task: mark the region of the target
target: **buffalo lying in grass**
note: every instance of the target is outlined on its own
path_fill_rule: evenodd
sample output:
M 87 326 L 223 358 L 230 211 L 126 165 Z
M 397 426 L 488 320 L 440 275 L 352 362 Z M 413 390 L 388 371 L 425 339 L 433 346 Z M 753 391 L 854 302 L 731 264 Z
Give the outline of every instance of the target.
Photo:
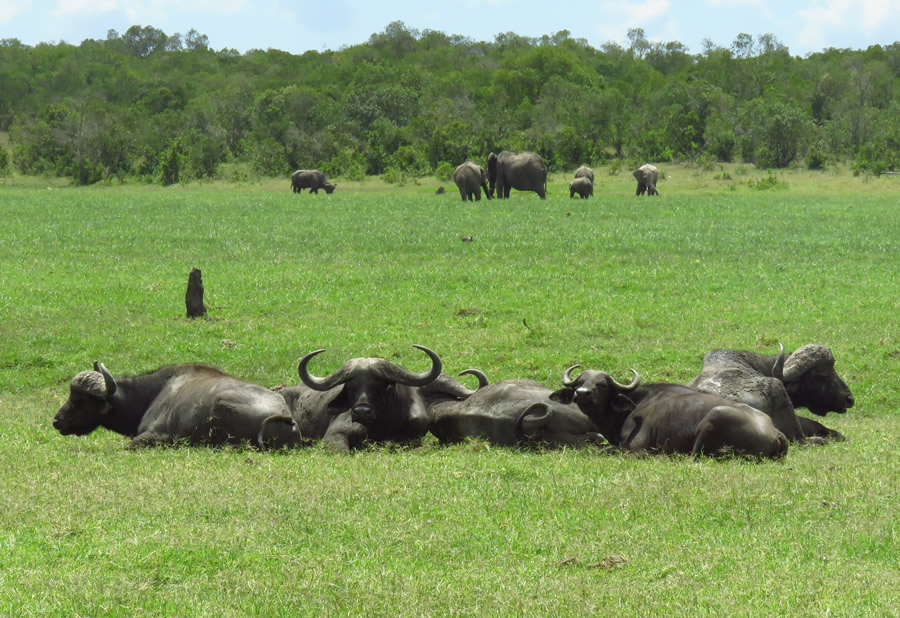
M 763 411 L 771 417 L 776 427 L 792 441 L 822 443 L 825 439 L 844 440 L 843 435 L 813 420 L 796 415 L 795 408 L 806 407 L 814 414 L 823 416 L 832 411 L 842 414 L 856 403 L 853 394 L 834 368 L 835 359 L 830 349 L 820 345 L 805 345 L 785 358 L 783 346 L 779 343 L 780 351 L 777 357 L 742 350 L 728 349 L 714 349 L 704 356 L 702 370 L 688 385 L 698 390 L 717 394 L 732 400 L 740 401 Z
M 556 446 L 603 442 L 604 438 L 594 423 L 571 402 L 571 395 L 564 390 L 554 391 L 532 380 L 506 380 L 489 384 L 484 374 L 476 370 L 462 372 L 479 376 L 480 387 L 466 396 L 430 404 L 432 418 L 430 430 L 443 443 L 456 442 L 468 437 L 482 438 L 499 445 L 527 445 L 536 444 Z
M 422 388 L 436 381 L 441 374 L 442 362 L 437 354 L 424 346 L 414 345 L 431 357 L 432 367 L 425 372 L 415 373 L 381 358 L 357 358 L 348 360 L 335 372 L 324 378 L 313 376 L 308 369 L 309 361 L 325 350 L 316 350 L 303 357 L 297 369 L 303 384 L 282 389 L 280 393 L 290 408 L 304 438 L 320 438 L 327 447 L 343 451 L 358 447 L 363 441 L 409 443 L 419 440 L 427 433 L 430 419 Z
M 774 426 L 766 414 L 747 405 L 729 400 L 719 396 L 700 392 L 682 385 L 661 383 L 641 386 L 638 374 L 633 369 L 634 379 L 629 385 L 620 384 L 606 372 L 586 369 L 576 379 L 570 376 L 577 365 L 567 369 L 563 376 L 563 384 L 569 388 L 575 403 L 597 426 L 610 443 L 628 451 L 716 455 L 729 454 L 778 458 L 787 454 L 788 440 Z
M 297 446 L 300 442 L 300 435 L 283 398 L 278 393 L 229 375 L 217 368 L 202 364 L 187 364 L 164 367 L 152 373 L 131 377 L 113 377 L 102 363 L 94 362 L 94 371 L 82 371 L 71 380 L 69 398 L 54 417 L 53 426 L 64 435 L 84 435 L 103 427 L 132 438 L 128 448 L 177 443 L 214 445 L 237 444 L 250 441 L 263 447 Z

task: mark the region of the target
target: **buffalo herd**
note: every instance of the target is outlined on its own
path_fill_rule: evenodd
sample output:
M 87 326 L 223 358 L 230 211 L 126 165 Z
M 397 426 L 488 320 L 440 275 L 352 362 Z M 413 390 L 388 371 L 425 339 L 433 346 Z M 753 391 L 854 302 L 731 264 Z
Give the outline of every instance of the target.
M 834 355 L 826 346 L 806 345 L 787 355 L 781 345 L 779 354 L 770 356 L 734 349 L 714 349 L 705 355 L 699 374 L 688 384 L 643 383 L 637 371 L 626 384 L 604 371 L 573 366 L 563 371 L 557 389 L 526 379 L 506 379 L 492 383 L 482 371 L 470 368 L 460 373 L 477 377 L 478 387 L 471 389 L 443 371 L 443 360 L 426 346 L 414 346 L 426 355 L 431 366 L 419 373 L 381 358 L 352 358 L 326 377 L 314 376 L 309 364 L 325 350 L 314 350 L 299 360 L 299 384 L 274 390 L 239 379 L 204 363 L 173 365 L 139 376 L 113 376 L 101 362 L 71 378 L 68 398 L 52 421 L 62 435 L 86 435 L 101 426 L 130 438 L 129 448 L 166 444 L 219 445 L 251 443 L 261 449 L 285 448 L 318 443 L 335 450 L 350 451 L 368 443 L 418 444 L 430 432 L 442 445 L 476 437 L 497 445 L 557 447 L 584 444 L 601 444 L 623 452 L 778 458 L 785 456 L 789 443 L 821 444 L 844 438 L 841 434 L 795 412 L 801 407 L 820 417 L 830 412 L 843 413 L 855 404 L 853 394 L 834 368 Z

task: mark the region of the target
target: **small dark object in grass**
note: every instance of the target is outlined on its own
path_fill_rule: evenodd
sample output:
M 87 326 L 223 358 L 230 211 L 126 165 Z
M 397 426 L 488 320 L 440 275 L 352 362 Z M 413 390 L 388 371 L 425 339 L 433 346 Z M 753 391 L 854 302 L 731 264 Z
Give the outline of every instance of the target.
M 203 286 L 201 272 L 199 268 L 193 268 L 189 275 L 189 277 L 185 299 L 187 316 L 189 318 L 194 318 L 204 316 L 207 312 L 203 302 L 203 295 L 204 291 Z

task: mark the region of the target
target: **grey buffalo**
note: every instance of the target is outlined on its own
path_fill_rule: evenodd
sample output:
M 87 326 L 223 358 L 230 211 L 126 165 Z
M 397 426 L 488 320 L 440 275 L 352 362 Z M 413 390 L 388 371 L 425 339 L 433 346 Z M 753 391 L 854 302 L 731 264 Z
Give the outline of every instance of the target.
M 229 375 L 217 368 L 202 364 L 188 364 L 168 366 L 144 375 L 114 378 L 102 363 L 94 363 L 94 371 L 82 371 L 71 380 L 69 398 L 54 417 L 53 426 L 64 435 L 87 435 L 100 426 L 132 438 L 128 448 L 176 443 L 215 445 L 238 444 L 249 441 L 263 448 L 300 445 L 300 435 L 283 398 L 276 392 Z
M 487 175 L 484 169 L 479 165 L 471 161 L 467 161 L 456 168 L 453 175 L 453 179 L 458 188 L 463 201 L 480 201 L 483 189 L 487 198 L 491 200 L 491 195 L 488 189 L 487 179 Z
M 644 164 L 632 173 L 637 181 L 636 195 L 640 196 L 646 192 L 649 196 L 660 195 L 657 189 L 658 177 L 658 171 L 656 167 L 651 164 Z
M 325 350 L 316 350 L 304 356 L 299 363 L 298 371 L 302 384 L 282 389 L 280 393 L 288 405 L 305 439 L 321 439 L 325 447 L 345 451 L 355 448 L 365 441 L 382 442 L 411 443 L 420 439 L 427 433 L 430 419 L 422 388 L 436 381 L 441 374 L 442 362 L 437 354 L 424 346 L 415 345 L 430 357 L 432 364 L 430 369 L 421 373 L 415 373 L 381 358 L 356 358 L 347 361 L 336 371 L 324 378 L 317 377 L 308 370 L 309 361 Z
M 854 405 L 854 397 L 847 385 L 834 369 L 835 359 L 830 349 L 820 345 L 805 345 L 785 358 L 783 345 L 779 343 L 780 351 L 777 356 L 764 355 L 743 350 L 729 349 L 715 349 L 705 354 L 701 371 L 688 385 L 697 389 L 746 403 L 767 413 L 772 419 L 776 427 L 792 441 L 809 441 L 820 443 L 825 439 L 844 440 L 842 435 L 813 420 L 797 415 L 795 409 L 804 407 L 814 414 L 824 416 L 830 411 L 842 413 Z
M 292 191 L 295 193 L 301 193 L 303 189 L 309 189 L 311 193 L 318 193 L 318 189 L 324 189 L 326 193 L 331 194 L 334 190 L 336 185 L 326 179 L 325 175 L 320 170 L 297 170 L 292 174 L 291 181 Z
M 482 438 L 499 445 L 519 445 L 534 444 L 557 446 L 603 442 L 604 438 L 594 423 L 574 405 L 564 391 L 554 391 L 532 380 L 506 380 L 489 384 L 481 372 L 466 370 L 478 376 L 481 385 L 477 390 L 455 400 L 445 400 L 431 405 L 432 420 L 430 430 L 442 443 L 456 442 L 468 437 Z
M 563 376 L 563 384 L 570 389 L 575 403 L 597 426 L 610 443 L 632 452 L 650 452 L 716 455 L 727 454 L 777 458 L 787 454 L 788 440 L 775 427 L 767 415 L 752 407 L 681 385 L 660 383 L 641 386 L 638 374 L 633 369 L 634 379 L 630 384 L 620 384 L 606 372 L 586 369 L 576 379 L 570 376 L 577 365 L 567 369 Z

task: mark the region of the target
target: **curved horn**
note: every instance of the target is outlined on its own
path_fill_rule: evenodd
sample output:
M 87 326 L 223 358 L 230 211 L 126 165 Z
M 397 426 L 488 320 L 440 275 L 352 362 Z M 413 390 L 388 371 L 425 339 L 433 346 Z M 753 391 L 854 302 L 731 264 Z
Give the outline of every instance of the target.
M 107 390 L 104 378 L 98 370 L 93 371 L 87 370 L 75 375 L 70 382 L 70 389 L 82 392 L 95 397 L 103 399 L 107 396 Z
M 576 380 L 571 378 L 571 372 L 581 365 L 577 364 L 566 369 L 563 375 L 562 381 L 564 386 L 569 387 L 574 387 Z
M 303 383 L 310 388 L 319 391 L 327 391 L 342 383 L 346 372 L 345 368 L 346 364 L 338 370 L 325 378 L 319 378 L 309 373 L 307 366 L 310 360 L 317 355 L 325 351 L 325 349 L 320 349 L 309 353 L 302 358 L 298 366 L 298 373 Z
M 807 371 L 814 366 L 822 365 L 833 366 L 834 362 L 834 356 L 830 349 L 824 346 L 813 344 L 808 344 L 790 354 L 785 362 L 784 371 L 784 382 L 792 382 L 798 380 Z
M 609 379 L 612 385 L 620 392 L 630 392 L 635 390 L 640 384 L 640 378 L 638 372 L 632 368 L 629 370 L 634 374 L 634 378 L 631 384 L 627 385 L 623 385 L 619 383 L 613 378 L 610 375 Z
M 549 421 L 551 414 L 551 408 L 544 402 L 535 402 L 531 404 L 518 416 L 515 427 L 515 434 L 517 442 L 528 436 L 525 432 L 523 425 L 526 418 L 532 414 L 535 409 L 540 408 L 544 410 L 543 414 L 534 416 L 531 420 L 541 426 L 545 424 Z
M 784 367 L 785 359 L 784 347 L 782 343 L 778 342 L 780 350 L 773 367 L 772 372 L 773 377 L 778 379 L 784 381 L 783 371 Z
M 103 376 L 106 387 L 106 392 L 105 397 L 110 397 L 114 395 L 117 390 L 117 384 L 115 380 L 103 363 L 99 363 L 95 360 L 94 365 L 95 371 L 99 371 Z
M 383 363 L 378 366 L 379 371 L 385 379 L 409 386 L 416 387 L 424 386 L 434 381 L 441 374 L 442 368 L 442 362 L 439 356 L 435 352 L 424 346 L 413 343 L 413 347 L 423 351 L 432 359 L 432 366 L 430 370 L 420 373 L 414 373 L 404 368 L 385 360 Z
M 475 376 L 478 380 L 479 384 L 478 388 L 483 388 L 489 385 L 489 381 L 486 375 L 482 371 L 472 368 L 464 370 L 457 375 L 461 376 L 466 375 L 471 375 Z

